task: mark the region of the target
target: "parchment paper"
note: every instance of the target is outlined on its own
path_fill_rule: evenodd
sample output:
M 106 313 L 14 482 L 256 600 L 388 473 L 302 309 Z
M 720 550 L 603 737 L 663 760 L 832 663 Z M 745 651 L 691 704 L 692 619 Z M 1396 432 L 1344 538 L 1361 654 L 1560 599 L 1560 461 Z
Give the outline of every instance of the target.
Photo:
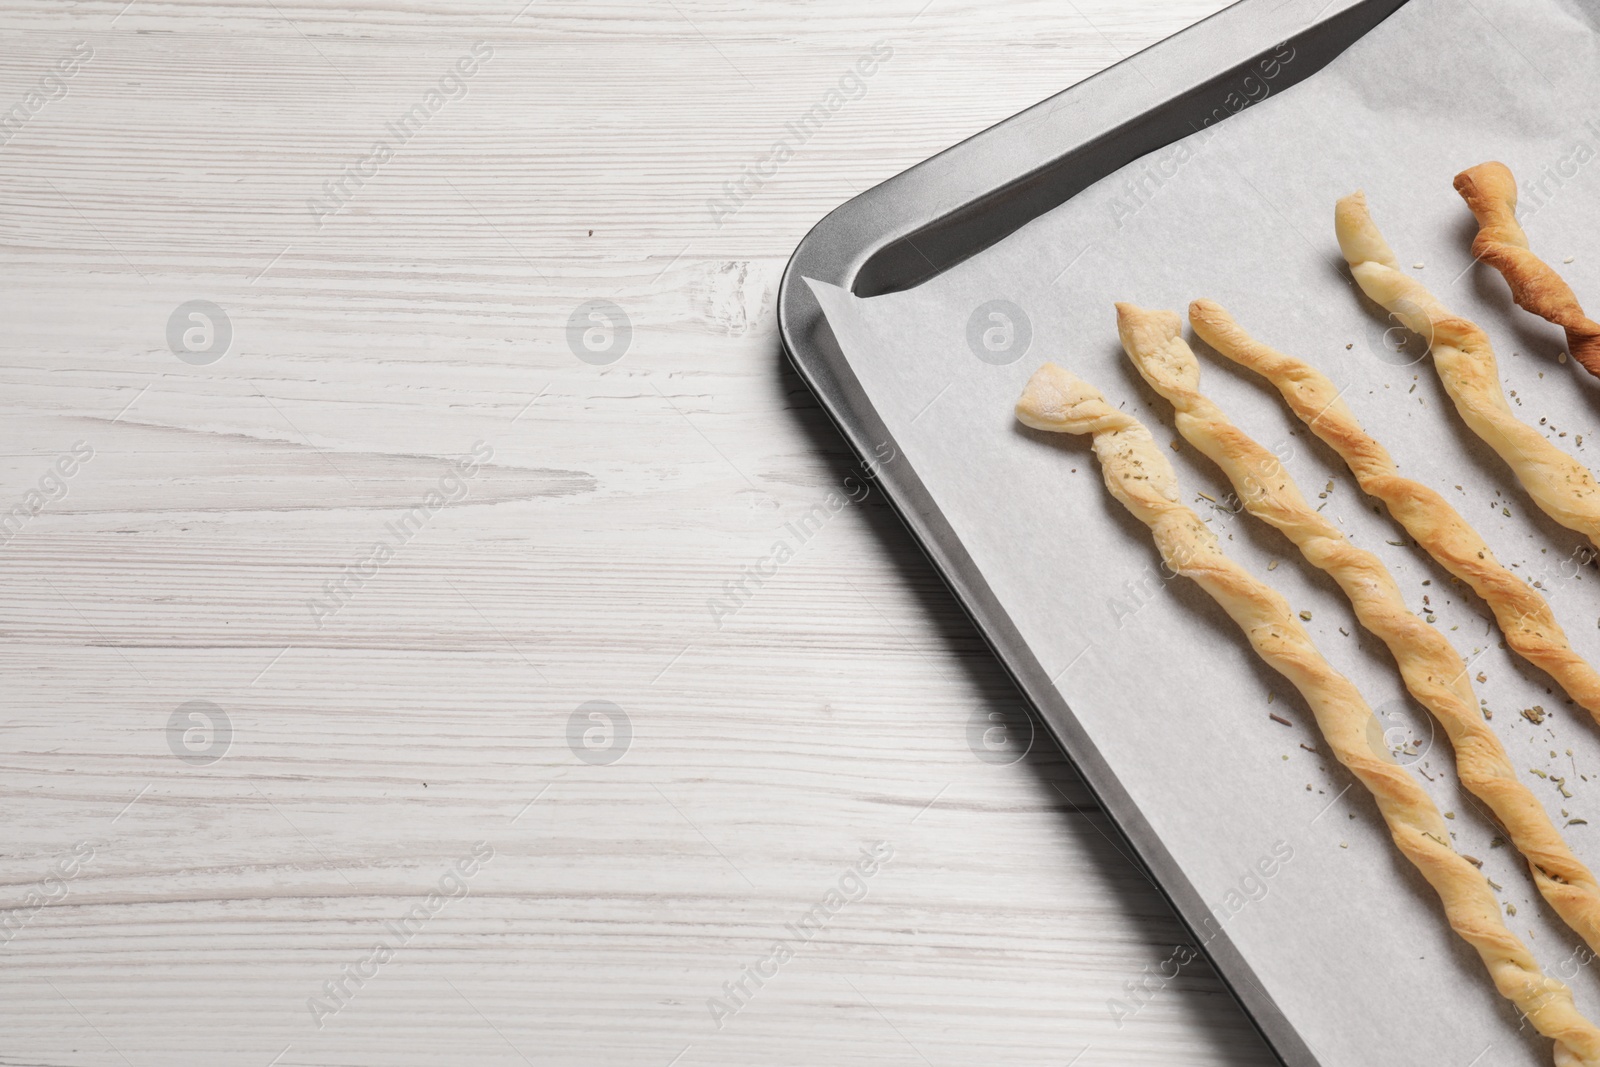
M 1256 336 L 1319 366 L 1407 473 L 1446 493 L 1506 562 L 1543 585 L 1579 653 L 1600 664 L 1600 583 L 1578 537 L 1540 515 L 1505 467 L 1462 426 L 1420 348 L 1392 351 L 1403 332 L 1353 286 L 1331 229 L 1335 199 L 1361 186 L 1405 268 L 1492 335 L 1514 409 L 1566 450 L 1600 464 L 1600 385 L 1567 361 L 1561 333 L 1511 305 L 1503 279 L 1469 254 L 1475 222 L 1450 184 L 1457 171 L 1491 158 L 1508 163 L 1523 185 L 1522 214 L 1533 245 L 1597 309 L 1600 293 L 1600 8 L 1575 0 L 1414 0 L 1324 70 L 1280 94 L 1264 69 L 1248 108 L 1109 177 L 981 255 L 910 292 L 864 300 L 812 282 L 861 383 L 911 463 L 1078 718 L 1273 996 L 1325 1065 L 1547 1065 L 1551 1044 L 1523 1028 L 1472 952 L 1449 932 L 1435 896 L 1395 851 L 1366 792 L 1332 760 L 1292 687 L 1256 662 L 1234 625 L 1191 582 L 1163 580 L 1149 533 L 1108 497 L 1086 441 L 1022 431 L 1011 413 L 1025 380 L 1046 359 L 1068 366 L 1142 419 L 1163 443 L 1177 440 L 1169 406 L 1140 382 L 1116 343 L 1114 300 L 1182 311 L 1194 297 L 1218 299 Z M 1430 613 L 1465 658 L 1521 775 L 1560 825 L 1581 859 L 1600 869 L 1600 729 L 1544 676 L 1504 651 L 1487 608 L 1433 563 L 1363 496 L 1337 457 L 1301 427 L 1268 385 L 1198 344 L 1204 389 L 1254 438 L 1277 451 L 1310 499 L 1391 567 L 1414 610 Z M 1406 697 L 1388 652 L 1359 628 L 1341 595 L 1276 532 L 1227 506 L 1226 479 L 1186 444 L 1173 454 L 1186 500 L 1209 519 L 1229 552 L 1311 614 L 1309 629 L 1326 657 L 1355 680 L 1452 823 L 1458 849 L 1482 859 L 1515 931 L 1600 1021 L 1600 970 L 1538 896 L 1522 865 L 1472 798 L 1457 789 L 1447 740 Z M 1108 1017 L 1138 1001 L 1121 987 L 1107 989 Z M 1519 714 L 1538 705 L 1547 716 L 1540 726 Z

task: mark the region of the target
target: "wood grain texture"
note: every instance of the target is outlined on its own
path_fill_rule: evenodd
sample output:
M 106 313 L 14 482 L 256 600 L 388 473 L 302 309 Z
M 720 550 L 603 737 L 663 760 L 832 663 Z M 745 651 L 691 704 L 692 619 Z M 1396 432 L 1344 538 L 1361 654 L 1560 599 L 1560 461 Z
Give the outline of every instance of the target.
M 835 0 L 361 3 L 7 0 L 0 110 L 24 99 L 80 40 L 94 53 L 0 148 L 4 293 L 0 511 L 48 498 L 0 548 L 4 686 L 0 908 L 19 909 L 0 955 L 0 1065 L 765 1064 L 1266 1064 L 1270 1059 L 1216 979 L 1192 965 L 1119 1026 L 1108 1009 L 1186 936 L 1047 741 L 1013 766 L 977 759 L 969 737 L 992 713 L 1025 730 L 1009 681 L 876 494 L 833 515 L 731 615 L 708 605 L 857 468 L 777 349 L 773 298 L 784 261 L 809 226 L 849 196 L 1221 7 L 1220 0 L 856 4 Z M 738 212 L 716 224 L 708 202 L 882 39 L 895 54 Z M 493 55 L 321 225 L 307 206 L 477 43 Z M 482 840 L 495 854 L 318 1027 L 309 1005 Z M 173 310 L 193 299 L 219 304 L 233 329 L 228 355 L 204 367 L 178 360 L 165 336 Z M 594 298 L 623 307 L 634 333 L 620 362 L 592 367 L 568 349 L 568 317 Z M 623 708 L 632 740 L 616 763 L 585 763 L 568 743 L 571 716 L 590 700 Z M 234 731 L 222 759 L 180 760 L 168 724 L 192 700 L 221 707 Z M 787 931 L 879 840 L 894 853 L 809 941 Z M 479 441 L 494 457 L 401 542 L 388 533 Z M 707 1005 L 783 939 L 794 954 L 719 1028 Z M 94 453 L 67 478 L 51 466 L 80 441 Z M 319 619 L 310 606 L 344 576 L 342 605 Z M 80 842 L 94 853 L 68 877 L 49 877 Z M 378 541 L 395 542 L 392 556 L 354 582 Z

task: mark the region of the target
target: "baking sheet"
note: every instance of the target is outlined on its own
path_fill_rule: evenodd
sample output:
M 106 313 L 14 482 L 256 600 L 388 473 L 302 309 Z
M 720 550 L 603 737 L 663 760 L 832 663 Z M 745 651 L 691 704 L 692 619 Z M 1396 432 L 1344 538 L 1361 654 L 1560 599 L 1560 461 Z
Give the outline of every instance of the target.
M 1334 200 L 1364 186 L 1378 222 L 1408 270 L 1491 333 L 1515 410 L 1577 456 L 1600 462 L 1600 385 L 1559 360 L 1561 332 L 1514 308 L 1498 275 L 1471 260 L 1472 217 L 1450 185 L 1458 170 L 1493 157 L 1510 165 L 1523 185 L 1523 218 L 1533 246 L 1596 304 L 1600 287 L 1600 14 L 1576 0 L 1413 0 L 1321 73 L 1279 94 L 1266 67 L 1217 106 L 1241 112 L 1116 173 L 979 256 L 912 291 L 865 300 L 813 281 L 834 333 L 877 411 L 1087 734 L 1213 912 L 1210 930 L 1223 930 L 1324 1065 L 1548 1064 L 1550 1044 L 1520 1025 L 1470 949 L 1448 932 L 1434 894 L 1394 850 L 1366 793 L 1329 757 L 1293 688 L 1254 659 L 1235 627 L 1191 582 L 1164 580 L 1148 532 L 1107 496 L 1086 440 L 1032 434 L 1010 414 L 1024 381 L 1047 359 L 1081 373 L 1167 440 L 1177 441 L 1168 405 L 1141 383 L 1115 339 L 1114 300 L 1180 310 L 1200 295 L 1221 301 L 1255 336 L 1317 364 L 1407 472 L 1446 492 L 1503 560 L 1543 586 L 1579 652 L 1600 663 L 1600 585 L 1580 538 L 1538 514 L 1501 463 L 1462 427 L 1419 348 L 1394 349 L 1401 332 L 1351 283 L 1331 232 Z M 1514 763 L 1558 824 L 1588 817 L 1565 834 L 1584 862 L 1600 868 L 1600 729 L 1541 674 L 1501 649 L 1488 609 L 1458 587 L 1365 499 L 1338 459 L 1296 421 L 1268 384 L 1198 346 L 1204 389 L 1247 431 L 1279 454 L 1313 502 L 1391 567 L 1414 610 L 1429 610 L 1467 660 Z M 1229 552 L 1313 615 L 1307 627 L 1332 663 L 1355 680 L 1455 827 L 1457 848 L 1478 857 L 1517 914 L 1506 919 L 1550 971 L 1567 979 L 1589 1017 L 1600 1019 L 1600 970 L 1538 896 L 1515 854 L 1455 780 L 1447 743 L 1405 694 L 1387 651 L 1360 630 L 1338 590 L 1273 530 L 1227 507 L 1227 481 L 1187 444 L 1172 454 L 1186 500 L 1210 520 Z M 1108 988 L 1108 1020 L 1138 1026 L 1138 996 Z M 1570 799 L 1532 769 L 1565 778 Z M 1540 725 L 1518 714 L 1537 705 L 1547 714 Z

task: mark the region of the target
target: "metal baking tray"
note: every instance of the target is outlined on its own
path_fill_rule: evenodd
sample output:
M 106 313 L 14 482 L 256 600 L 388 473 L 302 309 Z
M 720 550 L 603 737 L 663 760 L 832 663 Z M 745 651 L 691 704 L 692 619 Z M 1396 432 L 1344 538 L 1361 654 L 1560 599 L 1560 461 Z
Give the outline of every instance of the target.
M 1254 65 L 1287 41 L 1297 57 L 1279 85 L 1283 89 L 1314 74 L 1401 7 L 1404 0 L 1242 0 L 1207 19 L 990 128 L 849 201 L 825 217 L 799 244 L 781 280 L 778 309 L 783 350 L 851 446 L 874 471 L 885 495 L 1122 834 L 1278 1058 L 1289 1067 L 1317 1067 L 1320 1063 L 1224 932 L 1197 935 L 1211 912 L 1088 737 L 1016 629 L 868 399 L 805 279 L 835 284 L 863 297 L 912 289 L 989 247 L 1118 169 L 1230 114 L 1219 105 L 1244 82 Z M 897 460 L 879 466 L 873 444 L 894 444 Z

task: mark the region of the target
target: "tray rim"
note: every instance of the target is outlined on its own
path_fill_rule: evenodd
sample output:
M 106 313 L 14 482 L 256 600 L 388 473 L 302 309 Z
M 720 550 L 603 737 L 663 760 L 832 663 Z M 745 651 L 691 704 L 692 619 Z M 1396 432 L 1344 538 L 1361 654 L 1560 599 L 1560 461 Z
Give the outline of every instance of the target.
M 1226 8 L 913 166 L 837 207 L 812 227 L 794 251 L 781 277 L 777 305 L 780 341 L 786 357 L 809 388 L 1012 680 L 1035 718 L 1045 726 L 1135 858 L 1269 1047 L 1286 1067 L 1326 1067 L 1279 1007 L 1161 840 L 1081 727 L 1044 666 L 1037 661 L 898 446 L 885 463 L 878 448 L 897 443 L 861 389 L 806 279 L 828 282 L 851 291 L 875 255 L 987 195 L 999 195 L 1062 156 L 1093 151 L 1102 138 L 1116 136 L 1205 81 L 1219 77 L 1285 43 L 1352 16 L 1371 20 L 1359 38 L 1408 0 L 1331 0 L 1308 18 L 1281 0 L 1237 0 Z M 1030 156 L 1031 141 L 1058 113 L 1074 121 L 1055 157 Z M 1142 60 L 1178 77 L 1164 90 L 1138 67 Z M 1135 153 L 1135 158 L 1179 139 L 1180 134 Z M 1295 81 L 1322 69 L 1325 59 Z

